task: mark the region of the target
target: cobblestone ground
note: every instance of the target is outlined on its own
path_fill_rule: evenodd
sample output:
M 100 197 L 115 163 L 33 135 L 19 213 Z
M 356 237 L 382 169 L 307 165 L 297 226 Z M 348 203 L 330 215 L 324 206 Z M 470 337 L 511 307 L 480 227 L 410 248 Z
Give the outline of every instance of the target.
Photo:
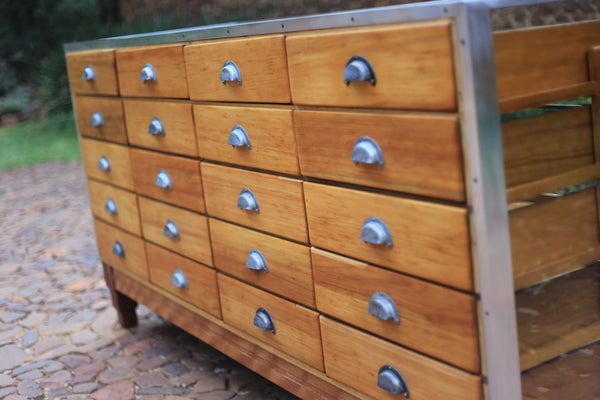
M 80 162 L 54 162 L 0 173 L 0 399 L 10 400 L 31 399 L 74 399 L 89 398 L 100 400 L 254 399 L 277 399 L 290 400 L 296 398 L 164 320 L 143 306 L 138 306 L 139 326 L 132 329 L 123 329 L 118 324 L 102 274 L 96 247 L 83 168 Z

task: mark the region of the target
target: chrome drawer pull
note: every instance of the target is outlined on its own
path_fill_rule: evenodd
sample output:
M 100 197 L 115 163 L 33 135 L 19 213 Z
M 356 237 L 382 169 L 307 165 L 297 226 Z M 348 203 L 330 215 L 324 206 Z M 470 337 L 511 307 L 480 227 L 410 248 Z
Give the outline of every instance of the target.
M 389 248 L 393 247 L 392 237 L 387 227 L 384 222 L 380 219 L 376 217 L 368 217 L 364 222 L 361 231 L 360 239 L 364 242 L 378 245 L 386 243 Z
M 98 169 L 102 171 L 105 171 L 110 172 L 111 170 L 111 166 L 109 160 L 106 156 L 102 156 L 99 161 L 98 164 Z
M 374 70 L 371 65 L 369 61 L 365 58 L 358 55 L 354 55 L 347 63 L 344 72 L 344 81 L 347 86 L 353 81 L 370 81 L 373 87 L 376 85 L 376 79 Z
M 157 79 L 154 68 L 151 64 L 147 63 L 148 64 L 145 64 L 141 71 L 140 75 L 140 79 L 144 84 L 148 81 L 152 81 L 156 82 L 158 80 Z
M 160 119 L 156 117 L 154 117 L 150 123 L 148 129 L 148 133 L 154 136 L 155 135 L 159 135 L 165 136 L 165 133 L 163 125 Z
M 382 389 L 390 393 L 395 394 L 403 394 L 405 398 L 409 398 L 410 394 L 406 382 L 401 374 L 397 369 L 390 365 L 385 365 L 380 368 L 378 375 L 378 379 L 377 386 Z
M 172 186 L 170 178 L 166 171 L 161 169 L 158 174 L 155 181 L 155 185 L 163 189 L 167 189 L 172 192 Z
M 244 188 L 240 193 L 237 203 L 237 207 L 243 210 L 255 210 L 258 215 L 259 212 L 259 206 L 256 198 L 254 194 L 248 188 Z
M 232 129 L 229 136 L 228 144 L 235 148 L 236 147 L 241 147 L 245 146 L 249 149 L 251 149 L 250 139 L 247 133 L 243 127 L 239 125 L 235 125 Z
M 117 215 L 118 213 L 117 207 L 116 204 L 112 198 L 110 198 L 106 201 L 105 206 L 105 208 L 104 208 L 106 212 L 113 215 Z
M 258 271 L 263 270 L 266 274 L 268 271 L 267 264 L 265 259 L 263 255 L 259 250 L 255 249 L 251 249 L 247 257 L 246 264 L 246 268 Z
M 361 163 L 368 164 L 379 164 L 380 168 L 384 168 L 384 158 L 381 149 L 377 143 L 371 138 L 367 136 L 363 136 L 358 139 L 355 143 L 353 149 L 351 159 L 355 164 Z
M 122 244 L 118 241 L 117 240 L 113 246 L 112 253 L 117 256 L 123 258 L 125 258 L 125 253 Z
M 240 70 L 234 62 L 229 60 L 225 62 L 220 74 L 220 79 L 223 84 L 226 84 L 226 82 L 230 82 L 237 81 L 240 86 L 242 83 L 242 79 Z
M 85 67 L 82 77 L 83 80 L 88 81 L 95 81 L 95 73 L 91 65 L 89 65 Z
M 271 331 L 274 335 L 276 332 L 273 320 L 270 314 L 267 310 L 262 307 L 257 309 L 253 322 L 253 325 L 264 331 Z
M 370 296 L 368 308 L 368 313 L 374 316 L 383 320 L 388 320 L 392 319 L 397 326 L 400 322 L 399 312 L 393 300 L 389 295 L 384 292 L 380 291 L 376 291 Z
M 178 288 L 183 288 L 187 290 L 188 290 L 188 285 L 187 280 L 184 273 L 179 269 L 176 269 L 172 276 L 171 283 L 174 286 Z
M 166 223 L 163 230 L 163 234 L 164 236 L 178 240 L 180 240 L 180 236 L 178 228 L 175 223 L 171 220 L 169 219 Z
M 91 125 L 94 127 L 100 128 L 104 127 L 104 123 L 103 118 L 100 112 L 99 111 L 95 111 L 92 115 L 91 120 Z

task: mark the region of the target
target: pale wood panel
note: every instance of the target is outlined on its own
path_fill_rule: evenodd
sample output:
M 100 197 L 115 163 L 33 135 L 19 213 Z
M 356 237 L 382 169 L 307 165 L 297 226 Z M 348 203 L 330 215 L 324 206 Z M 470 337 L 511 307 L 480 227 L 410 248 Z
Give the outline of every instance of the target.
M 88 187 L 91 209 L 94 216 L 131 233 L 137 236 L 141 236 L 141 228 L 137 197 L 134 193 L 92 180 L 88 180 Z M 105 205 L 110 198 L 115 202 L 117 209 L 117 214 L 111 214 L 105 210 Z
M 127 133 L 125 124 L 123 108 L 121 99 L 117 98 L 87 97 L 77 96 L 73 98 L 78 131 L 80 135 L 125 144 L 128 142 Z M 102 127 L 98 127 L 92 126 L 91 121 L 92 116 L 96 111 L 101 114 L 104 123 Z
M 206 265 L 212 266 L 212 254 L 208 226 L 208 222 L 206 216 L 143 197 L 139 197 L 140 213 L 144 238 L 149 241 L 156 243 L 175 252 L 191 258 Z M 167 237 L 163 234 L 164 228 L 168 220 L 173 221 L 176 225 L 180 235 L 179 239 Z
M 475 373 L 480 372 L 479 345 L 474 297 L 469 295 L 379 268 L 313 248 L 311 252 L 313 264 L 317 305 L 318 310 L 333 317 L 459 367 Z M 396 325 L 393 320 L 384 321 L 367 313 L 370 296 L 377 291 L 383 291 L 392 298 L 399 312 L 400 324 Z
M 240 279 L 312 308 L 316 307 L 315 303 L 310 251 L 308 247 L 264 234 L 214 219 L 210 219 L 210 230 L 215 262 L 215 267 Z M 262 253 L 267 264 L 268 272 L 251 270 L 246 267 L 246 260 L 251 249 L 257 249 Z
M 325 366 L 328 375 L 376 399 L 398 399 L 399 395 L 394 395 L 377 387 L 378 370 L 384 365 L 392 365 L 403 375 L 409 390 L 411 400 L 469 399 L 474 400 L 482 399 L 481 377 L 470 374 L 388 342 L 339 323 L 325 317 L 321 317 Z
M 590 96 L 597 92 L 600 86 L 598 82 L 593 81 L 589 81 L 555 89 L 547 90 L 530 94 L 526 94 L 514 97 L 499 99 L 499 108 L 501 114 L 507 114 L 530 108 L 534 108 L 548 104 Z
M 225 322 L 323 372 L 323 358 L 318 313 L 285 300 L 221 274 L 218 274 L 218 281 L 223 317 Z M 256 312 L 259 307 L 265 308 L 270 314 L 273 320 L 276 332 L 264 331 L 254 326 L 253 321 Z
M 146 254 L 143 240 L 138 237 L 111 226 L 95 218 L 94 222 L 99 254 L 102 261 L 110 265 L 128 270 L 146 280 L 150 279 L 149 278 Z M 117 241 L 121 243 L 125 256 L 120 257 L 113 254 L 113 247 Z
M 315 246 L 440 283 L 468 291 L 473 290 L 473 282 L 470 258 L 470 245 L 466 210 L 462 208 L 323 185 L 311 183 L 304 183 L 308 222 L 311 244 Z M 379 217 L 387 226 L 393 239 L 393 247 L 389 248 L 386 244 L 378 245 L 366 243 L 360 240 L 362 224 L 370 216 Z
M 283 35 L 270 35 L 266 36 L 238 39 L 219 40 L 187 46 L 184 49 L 190 96 L 194 100 L 205 100 L 239 102 L 282 103 L 290 103 L 289 83 L 286 56 L 286 52 Z M 223 84 L 220 79 L 220 73 L 226 61 L 233 61 L 239 69 L 241 74 L 242 84 L 235 82 L 227 82 Z
M 172 153 L 176 153 L 196 158 L 198 154 L 191 105 L 183 103 L 126 100 L 123 104 L 125 113 L 128 136 L 131 144 L 156 150 Z M 150 123 L 155 117 L 161 120 L 165 133 L 164 137 L 162 134 L 153 135 L 148 132 Z
M 306 35 L 290 36 L 286 40 L 292 96 L 294 104 L 380 108 L 393 108 L 427 110 L 455 110 L 457 106 L 452 43 L 452 24 L 448 21 L 443 20 L 434 22 L 424 22 L 339 31 L 333 30 Z M 372 64 L 376 77 L 376 85 L 372 86 L 370 82 L 352 82 L 347 87 L 343 79 L 345 66 L 349 59 L 356 55 L 364 56 Z
M 134 189 L 133 177 L 131 168 L 130 149 L 126 146 L 84 138 L 81 138 L 80 143 L 84 166 L 87 176 L 96 179 L 110 183 L 117 186 L 132 190 Z M 103 171 L 98 168 L 98 163 L 103 155 L 109 160 L 110 166 L 110 171 Z
M 183 45 L 179 44 L 162 46 L 150 46 L 135 48 L 121 48 L 116 53 L 116 61 L 120 91 L 122 96 L 145 97 L 188 98 L 188 91 L 183 54 Z M 155 71 L 157 82 L 149 81 L 145 83 L 140 79 L 141 70 L 147 63 L 151 64 Z
M 299 170 L 296 149 L 296 142 L 291 110 L 270 108 L 214 106 L 210 105 L 194 105 L 194 118 L 197 132 L 199 153 L 202 158 L 295 175 L 299 175 Z M 250 140 L 251 148 L 243 147 L 233 147 L 228 144 L 229 135 L 234 125 L 241 125 L 246 131 Z
M 200 264 L 147 242 L 145 244 L 148 257 L 148 261 L 150 277 L 151 282 L 185 300 L 216 317 L 221 319 L 221 312 L 218 293 L 216 275 L 216 271 Z M 181 270 L 186 278 L 188 288 L 178 288 L 171 284 L 172 276 L 176 269 Z
M 141 194 L 163 201 L 201 212 L 205 212 L 202 182 L 200 174 L 200 161 L 180 157 L 167 155 L 139 149 L 131 149 L 132 170 L 136 191 Z M 161 170 L 165 170 L 169 176 L 172 183 L 172 190 L 163 189 L 155 185 L 156 178 Z
M 203 176 L 207 210 L 208 214 L 216 217 L 294 240 L 306 243 L 308 239 L 302 185 L 301 181 L 277 176 L 221 166 L 203 162 L 201 167 Z M 237 204 L 240 193 L 245 188 L 251 189 L 257 200 L 259 208 L 259 214 L 253 210 L 243 210 L 238 208 Z
M 67 53 L 66 57 L 69 83 L 70 83 L 71 92 L 77 94 L 87 94 L 118 95 L 119 93 L 115 66 L 114 49 L 104 49 L 102 50 L 91 50 L 72 52 Z M 88 65 L 94 69 L 95 81 L 86 81 L 82 79 L 84 70 Z
M 299 158 L 303 175 L 332 180 L 460 201 L 464 200 L 464 183 L 461 144 L 456 116 L 393 115 L 387 114 L 310 111 L 294 111 L 294 119 L 298 144 Z M 356 139 L 366 135 L 375 140 L 381 149 L 385 163 L 383 169 L 377 164 L 355 164 L 350 160 Z

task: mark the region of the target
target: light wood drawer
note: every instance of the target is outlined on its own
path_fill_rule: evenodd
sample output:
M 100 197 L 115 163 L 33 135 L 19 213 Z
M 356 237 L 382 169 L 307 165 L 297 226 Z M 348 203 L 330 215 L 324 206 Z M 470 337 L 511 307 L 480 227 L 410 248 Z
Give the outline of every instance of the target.
M 308 238 L 302 187 L 302 182 L 298 180 L 216 165 L 208 163 L 202 163 L 202 171 L 205 188 L 206 204 L 209 215 L 301 242 L 306 243 Z M 245 204 L 249 204 L 249 197 L 248 190 L 253 194 L 259 209 L 244 209 L 237 207 L 246 200 Z
M 455 110 L 457 106 L 452 41 L 452 24 L 448 20 L 413 23 L 375 27 L 345 29 L 287 36 L 286 43 L 292 96 L 294 104 L 312 105 L 429 110 Z M 367 59 L 374 71 L 376 81 L 374 86 L 370 81 L 354 81 L 346 85 L 344 79 L 346 66 L 354 56 L 361 56 Z
M 139 200 L 140 212 L 144 239 L 155 243 L 207 265 L 213 266 L 207 218 L 199 214 L 140 196 Z M 176 231 L 171 230 L 174 224 Z
M 312 245 L 429 280 L 464 290 L 473 290 L 473 284 L 470 257 L 470 245 L 466 210 L 463 208 L 336 187 L 312 183 L 304 183 L 310 239 Z M 361 240 L 361 235 L 365 234 L 367 238 L 374 236 L 379 228 L 376 222 L 367 218 L 377 217 L 388 228 L 391 238 L 391 248 L 384 242 L 378 244 L 368 243 Z
M 102 261 L 112 266 L 127 270 L 145 279 L 149 279 L 146 254 L 143 240 L 138 237 L 111 226 L 106 223 L 96 219 L 94 221 L 98 246 L 98 250 Z
M 318 313 L 253 287 L 221 274 L 218 274 L 219 290 L 224 321 L 234 327 L 291 356 L 323 372 L 323 363 Z M 260 308 L 267 311 L 272 319 L 275 331 L 264 330 L 254 325 L 255 316 Z
M 115 66 L 114 49 L 106 49 L 104 50 L 95 50 L 72 52 L 67 53 L 66 57 L 69 83 L 70 83 L 71 92 L 77 94 L 119 95 Z M 83 79 L 85 74 L 88 79 Z M 85 70 L 91 66 L 91 70 Z M 92 71 L 93 75 L 89 74 Z
M 92 180 L 88 180 L 88 188 L 92 212 L 96 217 L 131 233 L 137 236 L 141 236 L 141 229 L 137 197 L 134 193 Z
M 400 344 L 475 373 L 479 372 L 479 347 L 475 300 L 473 296 L 444 287 L 429 283 L 313 248 L 312 251 L 317 307 L 319 311 L 360 328 L 391 340 Z M 370 308 L 376 309 L 381 304 L 387 306 L 392 305 L 397 310 L 398 324 L 392 314 L 385 313 L 382 317 L 391 319 L 384 320 L 367 312 Z
M 378 378 L 381 367 L 389 365 L 397 369 L 405 380 L 411 400 L 435 400 L 458 399 L 481 400 L 482 396 L 481 377 L 470 374 L 388 342 L 339 323 L 325 317 L 321 317 L 321 324 L 325 365 L 327 375 L 376 399 L 396 399 L 405 397 L 401 394 L 392 394 L 378 387 Z
M 119 49 L 116 53 L 116 62 L 120 92 L 122 96 L 143 97 L 188 98 L 188 92 L 183 55 L 183 47 L 180 43 L 171 45 Z M 147 65 L 151 66 L 156 79 L 142 80 L 142 71 Z
M 125 100 L 123 105 L 125 110 L 127 131 L 131 144 L 170 153 L 176 153 L 192 157 L 198 157 L 191 104 L 181 103 L 145 101 Z
M 93 178 L 121 187 L 128 189 L 133 190 L 134 186 L 131 168 L 130 151 L 128 147 L 116 144 L 89 139 L 85 138 L 81 138 L 80 143 L 84 166 L 87 176 Z
M 136 189 L 138 193 L 163 201 L 200 212 L 205 212 L 203 192 L 199 161 L 190 159 L 162 154 L 138 149 L 131 149 L 132 171 Z M 168 180 L 164 177 L 162 181 L 165 185 L 170 181 L 170 187 L 161 187 L 157 184 L 166 173 Z
M 194 118 L 196 127 L 200 157 L 205 159 L 241 165 L 254 168 L 270 170 L 293 175 L 299 175 L 299 170 L 296 149 L 296 142 L 291 110 L 279 108 L 261 108 L 253 107 L 194 105 Z M 239 137 L 244 138 L 244 132 L 248 138 L 249 146 L 233 146 L 229 144 L 231 139 L 235 143 L 244 143 L 243 141 L 235 142 Z
M 128 142 L 125 123 L 122 103 L 121 99 L 117 98 L 87 97 L 77 96 L 74 99 L 74 105 L 77 123 L 78 131 L 82 136 L 87 136 L 124 144 Z
M 294 111 L 294 117 L 302 175 L 332 180 L 460 201 L 465 199 L 461 144 L 456 117 L 446 116 L 396 115 L 386 114 L 308 111 Z M 381 153 L 373 157 L 371 152 L 378 148 Z M 356 164 L 352 159 L 364 161 Z
M 271 35 L 259 37 L 238 39 L 217 40 L 206 43 L 195 44 L 184 47 L 186 70 L 187 68 L 190 98 L 194 100 L 205 100 L 239 102 L 281 103 L 290 103 L 289 83 L 284 39 L 284 35 Z M 221 73 L 228 61 L 233 62 L 238 69 L 241 80 L 221 82 Z
M 264 234 L 214 219 L 210 219 L 210 229 L 215 262 L 215 267 L 240 279 L 312 308 L 315 308 L 315 302 L 310 255 L 310 251 L 308 247 Z M 247 265 L 255 268 L 266 267 L 258 270 L 250 269 Z
M 216 272 L 215 270 L 147 242 L 145 244 L 148 258 L 150 278 L 153 283 L 199 308 L 221 319 L 221 312 L 217 287 Z M 180 285 L 184 282 L 176 280 L 182 276 L 185 280 L 184 286 L 175 286 Z

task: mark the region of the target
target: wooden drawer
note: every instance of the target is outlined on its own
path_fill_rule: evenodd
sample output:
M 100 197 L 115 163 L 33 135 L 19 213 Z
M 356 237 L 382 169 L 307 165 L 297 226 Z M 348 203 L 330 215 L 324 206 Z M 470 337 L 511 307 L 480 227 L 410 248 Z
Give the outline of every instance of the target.
M 138 193 L 163 201 L 200 212 L 205 212 L 203 192 L 199 161 L 180 157 L 166 155 L 154 152 L 137 149 L 131 149 L 132 171 L 136 189 Z M 160 175 L 165 176 L 161 173 L 167 173 L 171 186 L 163 188 L 156 185 Z
M 127 270 L 145 279 L 149 279 L 146 254 L 143 240 L 138 237 L 111 226 L 106 223 L 96 219 L 94 221 L 99 254 L 102 261 L 112 266 Z M 123 252 L 119 254 L 119 245 Z
M 408 388 L 411 400 L 435 400 L 458 399 L 481 400 L 482 396 L 481 377 L 470 374 L 388 342 L 339 323 L 325 317 L 321 317 L 321 324 L 325 365 L 327 375 L 376 399 L 393 399 L 405 398 L 400 394 L 392 394 L 378 387 L 378 376 L 381 366 L 390 365 L 398 370 L 403 377 Z
M 284 38 L 283 34 L 239 39 L 217 40 L 206 43 L 195 44 L 184 47 L 186 70 L 187 68 L 190 98 L 194 100 L 204 100 L 240 102 L 279 103 L 290 103 L 289 83 Z M 221 77 L 222 71 L 226 66 L 226 62 L 233 62 L 238 69 L 241 80 L 222 82 Z
M 141 220 L 144 238 L 149 241 L 156 243 L 162 246 L 207 265 L 213 266 L 207 218 L 199 214 L 140 196 L 139 200 Z M 170 221 L 175 225 L 178 235 L 173 235 L 166 225 Z
M 335 30 L 289 36 L 286 41 L 292 97 L 295 104 L 311 105 L 430 110 L 455 110 L 457 106 L 452 41 L 452 24 L 446 20 L 439 21 Z M 344 81 L 345 68 L 353 56 L 363 56 L 371 64 L 376 80 L 375 86 L 369 81 L 351 82 L 347 86 Z
M 311 244 L 315 246 L 440 283 L 464 290 L 473 290 L 473 283 L 470 259 L 470 248 L 469 233 L 466 210 L 458 207 L 383 195 L 312 183 L 304 183 L 304 187 Z M 379 244 L 366 243 L 360 239 L 365 223 L 369 222 L 366 228 L 372 227 L 370 217 L 377 217 L 387 226 L 392 240 L 392 248 L 385 243 Z
M 210 219 L 210 229 L 215 262 L 215 267 L 240 279 L 315 309 L 315 302 L 310 255 L 310 251 L 308 247 L 217 220 Z M 259 260 L 262 255 L 267 270 L 254 270 L 246 267 L 248 260 Z M 263 265 L 259 262 L 251 264 L 257 268 Z
M 122 96 L 143 97 L 188 98 L 188 92 L 183 55 L 183 47 L 180 43 L 162 46 L 153 46 L 119 49 L 116 53 L 116 60 L 120 92 Z M 148 64 L 152 67 L 156 80 L 142 80 L 142 71 Z
M 218 274 L 219 290 L 224 321 L 232 326 L 293 357 L 323 372 L 323 363 L 318 313 L 245 284 L 222 274 Z M 275 330 L 275 332 L 262 330 L 253 324 L 257 311 L 261 308 L 265 309 L 271 316 Z
M 296 149 L 296 142 L 291 110 L 280 108 L 270 108 L 194 105 L 194 117 L 198 139 L 198 147 L 201 158 L 256 168 L 275 171 L 287 174 L 299 175 L 299 170 Z M 230 135 L 235 141 L 242 130 L 247 134 L 250 147 L 229 145 Z
M 294 119 L 302 174 L 313 177 L 443 198 L 460 202 L 465 199 L 461 142 L 456 118 L 452 116 L 393 115 L 385 114 L 309 111 L 294 111 Z M 370 151 L 378 148 L 381 156 L 371 157 Z M 360 163 L 352 162 L 354 158 L 366 160 Z
M 206 204 L 209 215 L 294 240 L 306 243 L 308 238 L 304 204 L 301 181 L 282 177 L 220 166 L 208 163 L 202 163 L 202 171 L 206 194 Z M 248 196 L 245 190 L 250 190 L 254 196 L 258 205 L 258 212 L 254 209 L 242 209 L 237 206 L 244 196 Z
M 349 259 L 313 248 L 312 253 L 317 307 L 319 311 L 360 328 L 454 365 L 472 372 L 480 372 L 479 347 L 475 300 L 473 296 Z M 381 302 L 394 305 L 398 312 L 399 321 L 397 325 L 393 318 L 384 320 L 368 313 L 370 306 L 374 307 Z M 389 298 L 381 294 L 376 292 L 384 292 Z
M 125 100 L 123 105 L 125 110 L 127 130 L 131 144 L 170 153 L 176 153 L 192 157 L 198 157 L 191 105 L 183 103 Z
M 125 144 L 128 142 L 122 103 L 121 99 L 117 98 L 87 97 L 76 96 L 74 99 L 74 105 L 77 123 L 78 131 L 80 135 Z
M 212 269 L 147 242 L 145 244 L 148 257 L 149 270 L 152 283 L 183 299 L 193 305 L 221 319 L 221 314 L 216 276 L 216 271 Z M 183 276 L 187 287 L 183 286 L 179 287 L 175 285 L 174 277 Z
M 132 173 L 131 169 L 130 152 L 129 148 L 125 146 L 85 138 L 81 138 L 80 143 L 84 166 L 87 176 L 96 179 L 121 187 L 131 190 L 134 188 Z M 102 169 L 107 165 L 109 165 L 109 169 Z M 105 160 L 108 164 L 104 164 Z
M 137 236 L 141 236 L 141 230 L 137 196 L 134 193 L 92 180 L 88 180 L 88 188 L 91 207 L 94 216 L 131 233 Z
M 103 50 L 93 50 L 73 52 L 68 52 L 66 56 L 69 83 L 72 93 L 77 94 L 119 95 L 119 93 L 115 68 L 114 49 L 105 49 Z M 85 69 L 91 66 L 91 71 L 94 75 L 89 75 L 90 70 Z M 86 74 L 88 79 L 84 79 L 84 74 Z

